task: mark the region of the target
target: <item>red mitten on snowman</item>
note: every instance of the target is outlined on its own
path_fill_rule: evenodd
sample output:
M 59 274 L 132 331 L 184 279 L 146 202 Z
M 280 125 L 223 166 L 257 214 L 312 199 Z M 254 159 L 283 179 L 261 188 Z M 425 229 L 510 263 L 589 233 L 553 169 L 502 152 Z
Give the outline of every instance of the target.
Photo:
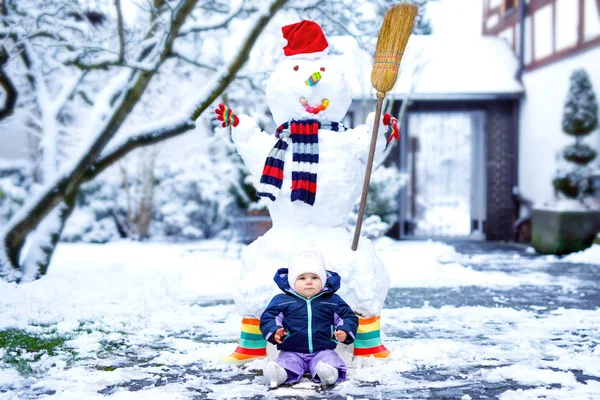
M 222 125 L 223 128 L 233 125 L 235 128 L 239 123 L 239 119 L 237 115 L 228 107 L 220 103 L 219 106 L 215 111 L 218 120 L 223 122 Z
M 391 142 L 393 138 L 394 139 L 399 140 L 399 124 L 398 119 L 392 116 L 388 113 L 386 113 L 383 118 L 383 122 L 385 126 L 389 126 L 390 132 L 389 136 L 387 140 L 389 142 Z

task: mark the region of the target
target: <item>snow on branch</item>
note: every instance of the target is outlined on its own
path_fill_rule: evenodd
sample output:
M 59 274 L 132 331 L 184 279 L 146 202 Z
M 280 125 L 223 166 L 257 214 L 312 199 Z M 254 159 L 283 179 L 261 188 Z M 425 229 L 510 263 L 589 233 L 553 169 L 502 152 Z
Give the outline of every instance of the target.
M 86 180 L 92 179 L 117 160 L 121 158 L 136 148 L 158 143 L 188 131 L 195 127 L 195 121 L 225 89 L 234 78 L 244 64 L 249 55 L 250 50 L 260 34 L 272 17 L 289 0 L 272 0 L 258 14 L 246 39 L 237 55 L 231 62 L 220 69 L 212 80 L 215 84 L 205 89 L 193 103 L 194 107 L 183 116 L 178 119 L 164 121 L 153 126 L 143 127 L 137 132 L 132 132 L 121 142 L 115 145 L 94 164 L 86 173 Z
M 240 14 L 243 9 L 243 3 L 241 2 L 234 9 L 220 20 L 204 24 L 197 24 L 191 25 L 181 30 L 179 36 L 184 36 L 193 33 L 202 32 L 212 30 L 220 29 L 226 27 L 234 18 Z
M 65 62 L 65 65 L 71 65 L 76 67 L 82 70 L 106 70 L 110 67 L 123 67 L 132 69 L 137 70 L 149 72 L 154 70 L 158 67 L 155 65 L 146 63 L 126 62 L 120 59 L 120 56 L 112 60 L 107 60 L 96 63 L 85 63 L 78 59 L 76 60 L 70 60 Z
M 143 127 L 136 132 L 128 135 L 123 140 L 109 148 L 106 153 L 101 156 L 96 163 L 89 168 L 85 178 L 86 181 L 91 180 L 115 162 L 120 159 L 133 150 L 137 148 L 155 144 L 184 133 L 194 128 L 196 123 L 184 117 L 183 118 L 167 120 L 147 127 Z
M 4 89 L 5 93 L 5 98 L 4 107 L 0 109 L 0 120 L 12 115 L 17 101 L 18 93 L 16 88 L 14 84 L 10 78 L 3 71 L 4 66 L 8 59 L 8 55 L 5 47 L 1 45 L 0 50 L 0 86 Z
M 196 101 L 195 109 L 191 115 L 191 119 L 194 121 L 215 101 L 233 80 L 235 76 L 245 63 L 249 57 L 250 51 L 261 33 L 275 13 L 285 5 L 288 0 L 272 0 L 261 8 L 255 17 L 254 21 L 244 43 L 242 43 L 241 48 L 236 52 L 237 56 L 227 65 L 219 70 L 215 77 L 211 79 L 212 84 L 208 86 L 201 92 Z
M 120 0 L 115 0 L 115 5 L 117 12 L 117 20 L 119 40 L 120 49 L 119 54 L 119 60 L 124 61 L 125 49 L 124 28 L 121 4 Z

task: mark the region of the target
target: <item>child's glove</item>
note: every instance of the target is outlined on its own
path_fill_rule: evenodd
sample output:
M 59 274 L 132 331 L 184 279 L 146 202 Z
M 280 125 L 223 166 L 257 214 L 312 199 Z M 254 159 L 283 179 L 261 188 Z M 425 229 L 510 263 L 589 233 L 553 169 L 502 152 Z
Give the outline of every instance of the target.
M 334 335 L 337 341 L 341 343 L 345 342 L 346 341 L 348 336 L 346 332 L 342 330 L 336 330 L 334 333 Z
M 239 119 L 237 115 L 228 107 L 222 104 L 219 104 L 219 108 L 215 109 L 215 113 L 217 114 L 217 118 L 219 121 L 223 121 L 222 126 L 224 128 L 233 125 L 235 128 L 239 123 Z
M 274 339 L 276 343 L 281 344 L 283 340 L 282 340 L 287 334 L 287 333 L 283 327 L 276 331 L 274 335 Z
M 398 119 L 392 116 L 388 113 L 386 113 L 383 118 L 383 122 L 385 126 L 389 126 L 390 130 L 390 134 L 387 140 L 389 142 L 391 142 L 393 138 L 394 139 L 399 140 L 399 124 Z

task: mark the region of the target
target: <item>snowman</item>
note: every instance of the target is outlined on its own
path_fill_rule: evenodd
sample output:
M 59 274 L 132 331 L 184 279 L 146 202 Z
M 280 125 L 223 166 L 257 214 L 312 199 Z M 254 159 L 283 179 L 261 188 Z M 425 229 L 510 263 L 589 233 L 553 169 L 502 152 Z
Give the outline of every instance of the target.
M 385 359 L 390 353 L 381 342 L 379 317 L 390 283 L 389 277 L 370 240 L 361 237 L 357 251 L 351 250 L 352 234 L 346 228 L 348 217 L 362 189 L 374 116 L 370 115 L 365 124 L 352 129 L 345 128 L 341 122 L 351 104 L 352 96 L 341 65 L 333 57 L 327 56 L 328 43 L 319 25 L 307 20 L 281 28 L 288 45 L 283 48 L 285 57 L 276 67 L 267 82 L 266 93 L 267 103 L 278 127 L 274 135 L 261 131 L 250 116 L 236 115 L 234 111 L 222 105 L 215 111 L 223 126 L 233 126 L 232 137 L 237 150 L 256 182 L 257 193 L 266 200 L 273 224 L 270 230 L 247 247 L 241 255 L 243 264 L 235 301 L 238 310 L 243 317 L 240 341 L 235 351 L 222 361 L 243 363 L 266 355 L 266 344 L 259 331 L 259 317 L 271 299 L 279 290 L 272 280 L 277 269 L 287 266 L 291 254 L 301 248 L 316 247 L 323 254 L 329 270 L 336 271 L 342 278 L 342 287 L 339 293 L 359 316 L 360 325 L 354 345 L 354 356 L 373 356 Z M 378 130 L 383 133 L 389 125 L 397 138 L 397 120 L 386 114 Z M 381 135 L 376 146 L 380 154 L 386 139 Z

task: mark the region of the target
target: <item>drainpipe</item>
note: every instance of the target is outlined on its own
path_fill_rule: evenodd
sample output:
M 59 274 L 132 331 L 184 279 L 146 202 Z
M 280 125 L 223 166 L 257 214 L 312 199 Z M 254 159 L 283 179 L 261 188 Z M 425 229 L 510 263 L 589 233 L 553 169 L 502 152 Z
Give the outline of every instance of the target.
M 521 203 L 520 198 L 515 198 L 515 194 L 520 192 L 519 187 L 519 136 L 520 138 L 519 126 L 520 114 L 522 99 L 514 100 L 513 107 L 513 124 L 512 151 L 514 159 L 512 174 L 513 192 L 513 197 L 516 201 L 515 208 L 515 218 L 518 222 L 520 219 L 520 209 Z M 527 4 L 526 0 L 519 0 L 519 43 L 518 66 L 515 78 L 522 83 L 522 76 L 525 65 L 525 21 L 527 13 Z M 519 239 L 515 236 L 514 241 Z
M 527 13 L 527 4 L 525 0 L 519 0 L 519 41 L 518 68 L 516 76 L 517 80 L 521 81 L 521 79 L 524 67 L 525 43 L 525 21 Z

